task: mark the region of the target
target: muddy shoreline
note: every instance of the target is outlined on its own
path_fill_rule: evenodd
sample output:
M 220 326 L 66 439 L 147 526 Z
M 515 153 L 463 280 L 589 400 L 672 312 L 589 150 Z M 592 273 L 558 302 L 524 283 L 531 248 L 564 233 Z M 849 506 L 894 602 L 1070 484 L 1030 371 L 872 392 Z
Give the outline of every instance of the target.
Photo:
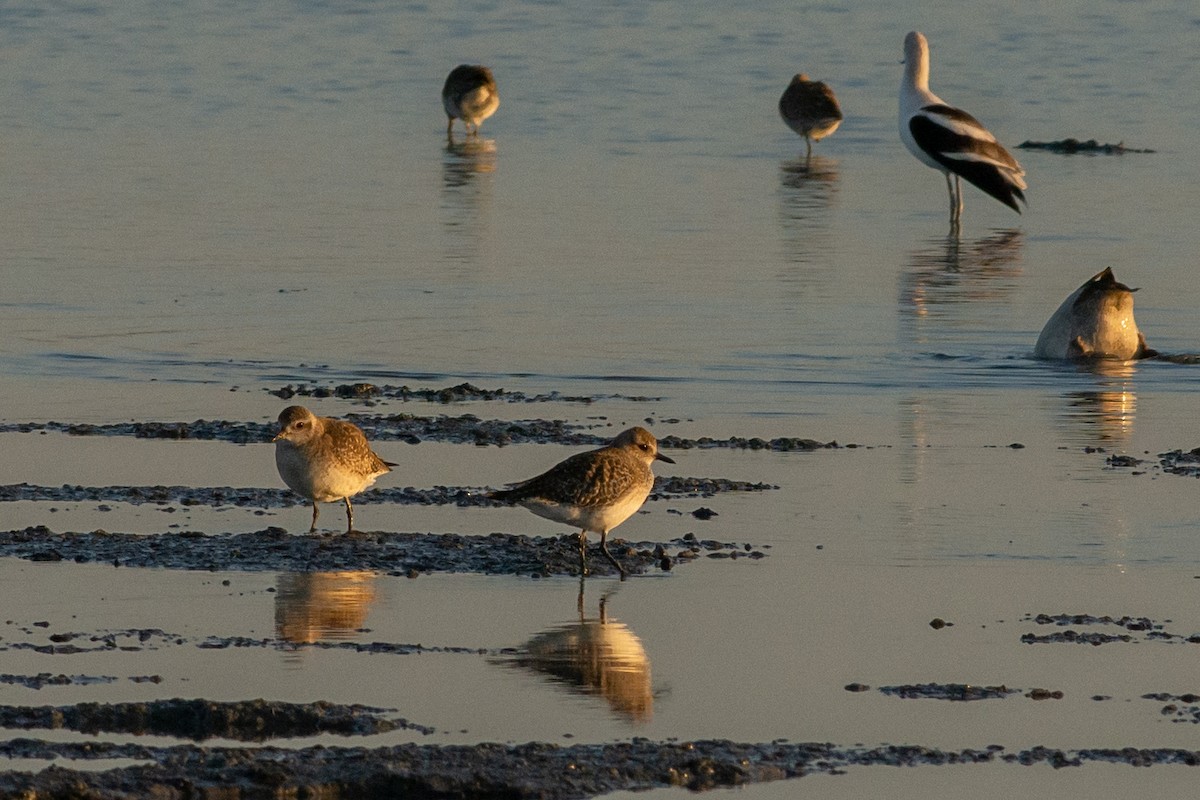
M 372 570 L 411 577 L 430 572 L 467 572 L 541 577 L 578 574 L 579 553 L 577 534 L 546 537 L 499 533 L 484 535 L 364 532 L 295 535 L 277 526 L 250 533 L 205 534 L 198 532 L 168 532 L 153 534 L 114 533 L 103 531 L 57 533 L 42 525 L 24 529 L 0 532 L 0 555 L 42 562 L 110 563 L 116 566 L 221 571 L 309 571 Z M 672 567 L 701 557 L 762 559 L 767 554 L 751 545 L 687 536 L 667 542 L 630 542 L 615 537 L 610 543 L 611 552 L 631 575 Z M 615 568 L 601 559 L 592 559 L 588 567 L 597 575 L 616 574 Z
M 375 415 L 352 413 L 340 416 L 361 428 L 371 441 L 402 441 L 415 446 L 425 441 L 490 446 L 530 443 L 594 446 L 606 445 L 618 431 L 607 421 L 572 423 L 562 420 L 533 419 L 517 420 L 485 420 L 470 414 L 455 417 L 402 414 Z M 0 422 L 0 433 L 63 433 L 75 436 L 128 436 L 147 439 L 221 441 L 239 444 L 268 443 L 278 430 L 278 423 L 199 419 L 192 421 L 137 421 L 103 424 L 60 422 Z M 824 442 L 804 437 L 776 437 L 768 440 L 758 437 L 694 438 L 665 435 L 657 438 L 662 449 L 741 449 L 786 452 L 841 448 L 836 441 Z M 647 418 L 644 424 L 654 424 L 654 420 Z
M 543 800 L 576 800 L 620 790 L 643 790 L 675 786 L 695 791 L 752 784 L 818 774 L 835 774 L 870 766 L 906 767 L 1000 763 L 1027 766 L 1073 767 L 1093 762 L 1145 767 L 1166 764 L 1200 765 L 1200 751 L 1170 748 L 1107 748 L 1072 750 L 1037 747 L 1012 752 L 997 744 L 978 749 L 947 750 L 911 745 L 841 747 L 826 743 L 740 743 L 716 740 L 668 744 L 641 739 L 625 743 L 562 746 L 540 743 L 508 745 L 486 743 L 472 746 L 401 745 L 375 748 L 312 747 L 295 750 L 268 747 L 249 749 L 182 745 L 166 747 L 96 743 L 55 743 L 32 739 L 20 739 L 0 744 L 0 755 L 12 758 L 132 759 L 151 763 L 96 772 L 50 767 L 38 773 L 0 772 L 0 794 L 46 798 L 88 797 L 103 800 L 134 797 L 189 798 L 216 791 L 229 798 L 263 798 L 295 795 L 328 798 L 392 798 L 402 796 L 431 796 L 451 798 L 539 798 Z

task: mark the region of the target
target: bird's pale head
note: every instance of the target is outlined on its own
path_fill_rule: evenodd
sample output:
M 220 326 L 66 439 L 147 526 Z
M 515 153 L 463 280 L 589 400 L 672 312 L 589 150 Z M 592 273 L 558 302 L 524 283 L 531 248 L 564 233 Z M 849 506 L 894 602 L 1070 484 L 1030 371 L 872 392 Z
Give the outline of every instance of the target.
M 297 444 L 301 444 L 320 434 L 321 425 L 319 418 L 306 408 L 299 406 L 291 406 L 284 409 L 279 416 L 279 431 L 271 441 L 276 442 L 284 440 Z
M 628 429 L 617 436 L 613 441 L 611 446 L 628 450 L 636 454 L 649 464 L 655 460 L 659 460 L 669 463 L 675 463 L 672 459 L 658 452 L 658 441 L 651 433 L 639 426 Z

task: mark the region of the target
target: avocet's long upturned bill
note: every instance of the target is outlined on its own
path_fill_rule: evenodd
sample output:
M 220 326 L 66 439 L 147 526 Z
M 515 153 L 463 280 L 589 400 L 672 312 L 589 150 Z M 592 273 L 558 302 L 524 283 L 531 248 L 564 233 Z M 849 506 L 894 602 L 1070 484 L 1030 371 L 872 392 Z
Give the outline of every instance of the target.
M 1013 157 L 980 122 L 967 112 L 951 106 L 929 90 L 929 50 L 926 38 L 920 32 L 906 34 L 904 49 L 904 72 L 899 94 L 899 131 L 902 141 L 918 160 L 944 173 L 950 197 L 952 227 L 959 228 L 963 206 L 961 178 L 1020 213 L 1018 201 L 1027 202 L 1023 193 L 1027 186 L 1023 178 L 1024 171 Z

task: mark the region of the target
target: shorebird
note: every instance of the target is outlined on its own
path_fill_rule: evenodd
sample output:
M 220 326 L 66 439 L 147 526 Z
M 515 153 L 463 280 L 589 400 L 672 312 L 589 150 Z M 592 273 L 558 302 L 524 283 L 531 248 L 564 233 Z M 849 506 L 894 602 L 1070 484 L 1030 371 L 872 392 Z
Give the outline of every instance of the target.
M 542 474 L 504 489 L 490 492 L 488 497 L 523 506 L 538 516 L 580 528 L 579 543 L 581 575 L 586 575 L 586 535 L 588 531 L 600 533 L 600 550 L 625 578 L 625 570 L 608 550 L 606 541 L 608 533 L 627 519 L 641 507 L 651 491 L 655 479 L 650 466 L 656 460 L 674 464 L 672 459 L 659 453 L 657 439 L 642 427 L 633 427 L 621 433 L 607 446 L 571 456 Z
M 454 119 L 461 118 L 468 134 L 478 134 L 479 125 L 496 111 L 500 103 L 495 80 L 490 69 L 480 65 L 469 65 L 463 64 L 454 68 L 447 77 L 442 92 L 443 105 L 448 117 L 447 135 L 451 135 Z
M 812 143 L 832 134 L 844 119 L 839 104 L 831 88 L 825 82 L 809 80 L 805 73 L 796 74 L 779 99 L 779 110 L 782 118 L 791 129 L 806 139 L 807 156 L 811 156 Z
M 361 429 L 349 422 L 317 416 L 302 406 L 290 406 L 279 414 L 280 431 L 272 440 L 276 446 L 276 464 L 280 476 L 292 491 L 312 501 L 313 510 L 311 532 L 316 530 L 320 502 L 344 500 L 347 517 L 347 532 L 353 532 L 353 512 L 350 498 L 374 483 L 377 477 L 387 473 L 395 464 L 382 460 L 370 447 Z
M 1024 171 L 1013 157 L 980 122 L 967 112 L 949 105 L 928 89 L 929 50 L 926 38 L 920 32 L 907 33 L 904 45 L 904 71 L 899 93 L 899 131 L 902 141 L 917 159 L 945 175 L 950 198 L 951 226 L 955 231 L 960 227 L 963 206 L 961 178 L 1020 213 L 1017 200 L 1025 202 L 1023 191 L 1027 186 L 1023 179 Z

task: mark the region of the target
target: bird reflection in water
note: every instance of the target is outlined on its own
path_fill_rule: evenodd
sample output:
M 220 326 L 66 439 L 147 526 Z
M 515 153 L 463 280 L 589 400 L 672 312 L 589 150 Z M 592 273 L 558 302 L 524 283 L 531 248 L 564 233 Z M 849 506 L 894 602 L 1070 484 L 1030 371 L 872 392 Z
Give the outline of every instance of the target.
M 448 141 L 443 154 L 443 199 L 442 204 L 443 226 L 447 239 L 446 253 L 450 261 L 472 263 L 478 260 L 481 243 L 486 241 L 490 214 L 492 190 L 492 173 L 496 171 L 497 157 L 496 142 L 492 139 L 482 139 L 473 136 L 461 141 Z
M 828 210 L 838 191 L 840 174 L 838 160 L 818 156 L 808 159 L 802 158 L 787 160 L 780 164 L 781 206 L 781 216 L 785 225 L 791 222 L 810 225 L 814 222 L 826 224 L 828 216 Z
M 792 290 L 807 297 L 814 293 L 821 294 L 837 276 L 833 274 L 830 255 L 837 244 L 830 233 L 830 208 L 835 201 L 839 188 L 839 163 L 836 159 L 814 156 L 783 161 L 780 165 L 780 220 L 782 257 L 787 266 L 779 277 Z
M 1133 431 L 1137 405 L 1133 379 L 1138 362 L 1112 359 L 1095 359 L 1070 365 L 1070 369 L 1095 375 L 1097 388 L 1066 392 L 1063 396 L 1065 406 L 1060 413 L 1060 426 L 1070 439 L 1078 439 L 1084 445 L 1119 442 L 1128 439 Z
M 901 308 L 911 314 L 920 317 L 931 315 L 936 307 L 980 300 L 998 300 L 1013 292 L 1022 270 L 1021 264 L 1024 239 L 1022 231 L 1016 229 L 994 230 L 988 235 L 974 241 L 963 242 L 956 236 L 928 240 L 926 248 L 911 253 L 910 267 L 901 277 Z
M 281 573 L 278 578 L 275 606 L 275 629 L 277 638 L 296 644 L 309 644 L 323 640 L 344 640 L 353 638 L 361 631 L 376 596 L 375 581 L 377 575 L 369 570 L 319 573 Z
M 652 718 L 653 704 L 650 661 L 639 638 L 625 625 L 607 615 L 608 593 L 600 600 L 598 617 L 587 618 L 583 609 L 583 587 L 581 582 L 577 605 L 578 621 L 555 626 L 533 636 L 516 654 L 500 663 L 533 671 L 577 694 L 602 697 L 616 717 L 634 723 L 646 723 Z
M 495 171 L 497 160 L 497 147 L 494 139 L 469 138 L 462 141 L 447 141 L 443 162 L 443 179 L 444 187 L 449 190 L 470 185 L 478 175 L 486 175 Z

